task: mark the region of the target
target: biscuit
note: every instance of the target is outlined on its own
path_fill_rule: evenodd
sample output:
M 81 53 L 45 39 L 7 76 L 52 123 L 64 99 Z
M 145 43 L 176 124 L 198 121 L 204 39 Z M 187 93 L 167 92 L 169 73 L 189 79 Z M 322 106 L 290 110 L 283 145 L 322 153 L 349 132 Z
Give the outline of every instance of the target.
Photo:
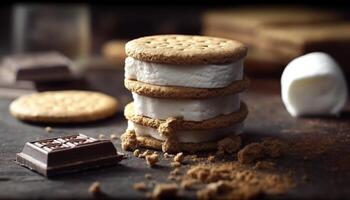
M 220 38 L 202 36 L 180 35 L 156 35 L 139 38 L 129 41 L 126 45 L 126 55 L 142 61 L 154 63 L 168 64 L 187 65 L 214 64 L 221 64 L 234 62 L 239 60 L 246 56 L 247 52 L 246 46 L 239 42 L 231 40 Z
M 222 115 L 209 119 L 202 121 L 187 121 L 181 120 L 176 123 L 176 129 L 179 130 L 194 130 L 192 129 L 201 130 L 212 129 L 224 127 L 244 121 L 248 114 L 248 110 L 245 103 L 241 102 L 240 110 L 227 115 Z M 134 114 L 133 101 L 125 107 L 124 114 L 127 119 L 137 124 L 153 128 L 158 129 L 158 127 L 167 122 L 165 121 L 167 120 L 155 119 L 144 116 Z
M 117 66 L 122 67 L 124 66 L 124 61 L 126 57 L 125 50 L 125 45 L 126 41 L 120 40 L 112 40 L 103 45 L 102 49 L 102 53 L 105 59 L 112 64 Z
M 124 80 L 124 84 L 127 89 L 140 95 L 151 97 L 163 98 L 186 99 L 199 99 L 215 97 L 220 96 L 224 96 L 241 92 L 245 91 L 249 86 L 250 82 L 249 78 L 245 77 L 243 80 L 233 81 L 229 86 L 222 88 L 206 89 L 208 88 L 193 88 L 177 86 L 160 86 L 146 83 L 134 80 L 126 79 Z
M 87 122 L 102 119 L 113 115 L 118 110 L 118 102 L 113 97 L 100 93 L 96 92 L 82 91 L 69 90 L 65 91 L 57 91 L 36 93 L 20 97 L 12 102 L 9 109 L 11 114 L 15 117 L 21 120 L 31 122 L 61 123 Z
M 218 142 L 203 142 L 201 143 L 178 143 L 177 151 L 171 153 L 184 152 L 196 153 L 194 152 L 212 151 L 217 150 L 220 146 Z M 135 144 L 134 148 L 138 148 L 140 147 L 153 149 L 162 151 L 164 149 L 162 149 L 164 142 L 161 141 L 148 136 L 136 136 L 136 141 L 133 141 L 137 143 L 138 144 Z M 122 139 L 122 144 L 127 143 L 129 143 L 128 138 L 129 137 L 121 137 Z M 235 140 L 237 136 L 233 135 L 226 138 L 231 138 Z M 127 132 L 122 135 L 123 136 L 131 133 Z M 134 150 L 130 148 L 126 150 Z
M 178 143 L 178 151 L 181 152 L 194 152 L 211 151 L 215 150 L 219 147 L 218 146 L 217 142 L 204 142 L 200 143 Z M 137 138 L 138 146 L 141 147 L 153 149 L 158 150 L 162 150 L 162 146 L 164 142 L 161 141 L 148 136 L 137 136 Z

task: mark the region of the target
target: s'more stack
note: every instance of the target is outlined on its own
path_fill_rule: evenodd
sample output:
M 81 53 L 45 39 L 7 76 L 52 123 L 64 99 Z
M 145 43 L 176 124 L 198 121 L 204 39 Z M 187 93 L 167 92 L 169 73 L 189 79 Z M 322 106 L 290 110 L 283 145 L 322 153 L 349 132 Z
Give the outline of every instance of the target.
M 151 148 L 170 153 L 183 152 L 196 152 L 214 150 L 218 148 L 218 141 L 228 138 L 236 137 L 239 132 L 248 113 L 247 107 L 240 99 L 240 93 L 247 89 L 249 81 L 243 74 L 243 60 L 247 53 L 247 47 L 239 42 L 221 38 L 184 35 L 157 35 L 139 38 L 126 43 L 125 78 L 125 87 L 132 92 L 133 101 L 125 107 L 124 115 L 128 121 L 128 128 L 121 138 L 123 150 L 133 150 L 139 147 Z

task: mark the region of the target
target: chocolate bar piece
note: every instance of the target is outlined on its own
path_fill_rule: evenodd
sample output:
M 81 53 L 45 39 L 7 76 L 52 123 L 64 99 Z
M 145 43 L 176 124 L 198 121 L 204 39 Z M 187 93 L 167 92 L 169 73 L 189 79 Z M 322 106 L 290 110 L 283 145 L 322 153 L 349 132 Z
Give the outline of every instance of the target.
M 29 94 L 37 92 L 37 91 L 36 87 L 34 83 L 29 81 L 20 81 L 13 83 L 11 83 L 0 81 L 0 98 L 7 98 L 11 99 L 16 98 L 20 96 Z
M 69 172 L 73 172 L 104 166 L 117 164 L 123 157 L 122 155 L 118 154 L 112 142 L 108 140 L 100 140 L 81 134 L 48 139 L 31 142 L 26 143 L 21 153 L 17 153 L 16 161 L 21 165 L 39 173 L 45 176 L 51 176 Z
M 10 56 L 3 59 L 3 62 L 1 68 L 1 73 L 3 78 L 10 82 L 22 80 L 31 81 L 48 81 L 63 80 L 70 79 L 72 75 L 70 69 L 71 61 L 66 57 L 56 52 L 50 52 L 46 53 L 41 53 L 18 55 Z

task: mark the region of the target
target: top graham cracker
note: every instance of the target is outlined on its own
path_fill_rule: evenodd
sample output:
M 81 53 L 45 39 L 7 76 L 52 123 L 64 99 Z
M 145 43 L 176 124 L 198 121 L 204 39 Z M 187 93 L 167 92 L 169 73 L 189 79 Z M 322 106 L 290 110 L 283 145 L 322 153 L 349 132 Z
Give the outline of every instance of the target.
M 245 57 L 247 53 L 247 47 L 241 43 L 237 41 L 220 38 L 203 36 L 181 35 L 156 35 L 152 36 L 143 37 L 129 41 L 126 45 L 126 55 L 142 61 L 154 63 L 184 65 L 188 64 L 192 65 L 211 64 L 223 64 L 237 61 Z

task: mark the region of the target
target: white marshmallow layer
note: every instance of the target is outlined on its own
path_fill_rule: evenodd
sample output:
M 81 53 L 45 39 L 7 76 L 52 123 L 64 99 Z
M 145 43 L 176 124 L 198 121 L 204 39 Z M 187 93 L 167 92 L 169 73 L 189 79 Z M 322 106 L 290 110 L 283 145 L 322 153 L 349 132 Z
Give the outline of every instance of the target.
M 216 129 L 204 130 L 188 130 L 178 131 L 176 132 L 177 140 L 180 142 L 187 143 L 191 143 L 210 142 L 219 140 L 228 136 L 232 134 L 239 134 L 243 126 L 243 123 L 239 123 L 228 127 Z M 163 141 L 165 141 L 165 137 L 160 135 L 156 128 L 146 127 L 135 123 L 131 121 L 128 121 L 128 126 L 127 130 L 134 130 L 136 135 L 139 136 L 149 136 L 156 139 Z
M 180 117 L 182 116 L 184 120 L 189 121 L 201 121 L 221 115 L 229 114 L 233 112 L 238 111 L 240 107 L 240 99 L 239 94 L 235 94 L 227 96 L 222 96 L 213 98 L 203 99 L 171 99 L 155 98 L 144 96 L 139 95 L 135 93 L 132 93 L 134 101 L 134 110 L 135 114 L 157 119 L 166 119 L 169 117 Z
M 128 56 L 125 61 L 125 78 L 139 81 L 151 84 L 163 86 L 178 86 L 198 88 L 220 88 L 228 86 L 231 83 L 236 80 L 241 80 L 243 76 L 243 61 L 241 60 L 233 63 L 220 65 L 211 64 L 209 65 L 180 65 L 182 66 L 167 64 L 163 64 L 151 63 L 138 60 Z

